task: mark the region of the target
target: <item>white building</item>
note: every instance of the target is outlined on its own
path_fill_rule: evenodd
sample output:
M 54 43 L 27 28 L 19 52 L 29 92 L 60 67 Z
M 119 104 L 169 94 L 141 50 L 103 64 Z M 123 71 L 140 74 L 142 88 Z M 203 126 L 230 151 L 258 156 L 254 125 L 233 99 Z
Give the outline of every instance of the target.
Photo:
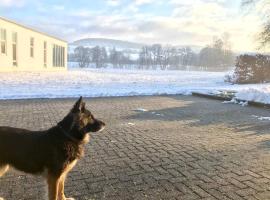
M 0 18 L 0 72 L 7 71 L 50 71 L 67 70 L 67 42 L 65 41 L 38 31 L 32 29 L 19 24 L 1 17 Z

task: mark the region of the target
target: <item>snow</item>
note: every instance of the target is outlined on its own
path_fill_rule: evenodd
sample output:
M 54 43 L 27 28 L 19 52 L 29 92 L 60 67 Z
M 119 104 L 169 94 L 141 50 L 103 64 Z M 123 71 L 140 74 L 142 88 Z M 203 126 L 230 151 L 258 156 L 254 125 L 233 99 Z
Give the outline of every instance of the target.
M 229 101 L 225 101 L 221 103 L 225 104 L 237 104 L 238 103 L 236 99 L 234 98 Z
M 221 103 L 228 104 L 238 104 L 244 107 L 247 106 L 248 106 L 248 101 L 245 100 L 243 101 L 240 100 L 240 101 L 235 98 L 233 98 L 229 101 L 225 101 Z
M 148 110 L 143 108 L 137 108 L 139 109 L 135 109 L 134 111 L 145 112 L 149 111 Z
M 189 95 L 193 92 L 212 93 L 217 93 L 221 90 L 228 90 L 236 91 L 236 97 L 242 100 L 243 102 L 252 100 L 266 103 L 270 103 L 270 84 L 232 85 L 224 81 L 225 72 L 209 72 L 187 71 L 160 71 L 105 69 L 81 69 L 74 68 L 63 72 L 6 72 L 0 73 L 0 99 L 16 99 L 39 98 L 54 98 L 77 97 L 81 95 L 87 97 L 122 96 L 150 95 L 173 94 L 180 94 Z
M 236 98 L 248 101 L 252 101 L 259 102 L 267 104 L 270 104 L 270 87 L 268 84 L 268 86 L 260 88 L 250 88 L 239 91 L 236 95 Z
M 262 120 L 270 120 L 270 117 L 260 117 L 257 119 Z
M 261 121 L 266 121 L 266 120 L 270 121 L 270 117 L 259 116 L 253 115 L 251 116 L 254 117 Z

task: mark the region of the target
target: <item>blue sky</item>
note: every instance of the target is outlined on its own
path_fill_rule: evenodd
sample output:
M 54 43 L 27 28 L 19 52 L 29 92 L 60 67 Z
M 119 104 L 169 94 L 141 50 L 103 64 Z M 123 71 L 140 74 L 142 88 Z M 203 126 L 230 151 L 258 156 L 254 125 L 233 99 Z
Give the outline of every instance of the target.
M 226 32 L 231 35 L 232 48 L 236 50 L 247 51 L 256 49 L 255 38 L 255 34 L 259 31 L 260 25 L 260 18 L 255 14 L 245 15 L 240 6 L 241 0 L 38 0 L 0 0 L 0 15 L 48 33 L 62 38 L 70 42 L 79 39 L 89 37 L 100 37 L 126 40 L 150 44 L 157 43 L 179 45 L 198 45 L 203 46 L 209 44 L 214 36 L 219 36 Z

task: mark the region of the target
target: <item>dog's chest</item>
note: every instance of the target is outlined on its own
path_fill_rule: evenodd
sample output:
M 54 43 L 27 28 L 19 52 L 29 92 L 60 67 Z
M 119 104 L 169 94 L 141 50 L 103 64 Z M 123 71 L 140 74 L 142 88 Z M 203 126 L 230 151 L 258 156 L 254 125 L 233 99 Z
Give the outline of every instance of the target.
M 73 161 L 68 164 L 67 165 L 64 169 L 64 173 L 67 173 L 74 168 L 74 167 L 77 163 L 78 160 L 77 159 Z
M 63 159 L 67 161 L 66 162 L 72 163 L 73 161 L 81 158 L 84 154 L 84 143 L 76 144 L 77 143 L 72 143 L 68 142 L 68 144 L 67 142 L 64 148 L 64 155 L 65 155 Z M 60 154 L 59 156 L 61 156 Z
M 90 136 L 87 134 L 86 134 L 83 139 L 83 142 L 81 143 L 85 144 L 89 142 L 90 140 Z

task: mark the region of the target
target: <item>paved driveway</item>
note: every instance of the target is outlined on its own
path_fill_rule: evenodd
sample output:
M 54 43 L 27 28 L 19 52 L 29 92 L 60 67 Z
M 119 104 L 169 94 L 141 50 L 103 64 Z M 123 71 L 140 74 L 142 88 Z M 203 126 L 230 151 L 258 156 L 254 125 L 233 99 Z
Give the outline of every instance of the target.
M 157 97 L 127 97 L 86 99 L 87 104 L 96 116 L 101 118 L 108 124 L 104 132 L 97 134 L 92 134 L 90 143 L 86 146 L 86 155 L 69 175 L 66 186 L 66 194 L 82 200 L 93 199 L 154 199 L 187 199 L 270 199 L 270 120 L 258 120 L 259 116 L 270 116 L 269 110 L 265 109 L 228 104 L 223 104 L 219 101 L 189 96 L 159 96 Z M 0 125 L 9 125 L 37 130 L 45 129 L 55 124 L 69 111 L 75 99 L 59 99 L 57 100 L 34 100 L 0 101 Z M 46 199 L 46 186 L 43 179 L 12 170 L 0 179 L 0 195 L 8 199 Z

